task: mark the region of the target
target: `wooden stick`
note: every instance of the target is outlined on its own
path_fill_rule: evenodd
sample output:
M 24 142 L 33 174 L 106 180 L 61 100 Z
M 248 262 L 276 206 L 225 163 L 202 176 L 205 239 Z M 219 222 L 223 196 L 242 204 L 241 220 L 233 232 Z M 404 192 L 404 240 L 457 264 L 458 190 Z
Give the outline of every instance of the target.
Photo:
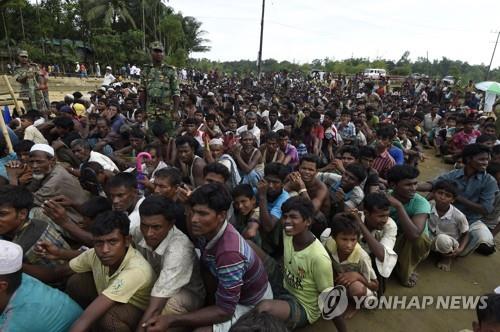
M 3 78 L 8 88 L 9 92 L 11 96 L 14 101 L 14 105 L 16 110 L 19 115 L 21 115 L 21 109 L 18 103 L 18 101 L 13 89 L 8 79 L 7 75 L 3 75 Z
M 10 153 L 14 152 L 11 140 L 4 120 L 3 113 L 2 111 L 0 117 L 0 125 L 2 132 L 3 135 L 8 148 L 9 152 Z

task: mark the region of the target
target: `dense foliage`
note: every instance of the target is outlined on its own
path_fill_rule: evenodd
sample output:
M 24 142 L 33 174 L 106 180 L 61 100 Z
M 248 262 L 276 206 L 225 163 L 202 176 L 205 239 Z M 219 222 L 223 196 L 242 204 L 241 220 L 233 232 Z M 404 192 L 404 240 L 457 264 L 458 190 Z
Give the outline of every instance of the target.
M 206 44 L 207 40 L 203 38 L 205 32 L 201 28 L 201 23 L 194 18 L 175 11 L 160 0 L 39 0 L 35 1 L 19 0 L 5 0 L 0 2 L 1 17 L 0 34 L 0 45 L 5 57 L 13 58 L 18 49 L 27 49 L 35 62 L 69 64 L 79 60 L 90 63 L 99 62 L 107 65 L 120 66 L 127 62 L 139 65 L 148 61 L 147 46 L 156 39 L 164 43 L 168 62 L 181 66 L 185 65 L 190 53 L 206 51 L 210 48 Z

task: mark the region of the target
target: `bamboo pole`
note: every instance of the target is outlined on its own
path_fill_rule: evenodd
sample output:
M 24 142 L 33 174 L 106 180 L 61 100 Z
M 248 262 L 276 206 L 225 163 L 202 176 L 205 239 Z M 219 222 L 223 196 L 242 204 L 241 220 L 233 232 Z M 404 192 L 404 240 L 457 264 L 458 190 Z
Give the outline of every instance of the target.
M 7 75 L 3 75 L 3 78 L 8 88 L 9 92 L 11 96 L 14 101 L 14 105 L 17 112 L 20 116 L 22 114 L 20 106 L 19 106 L 17 98 L 11 85 L 8 79 Z

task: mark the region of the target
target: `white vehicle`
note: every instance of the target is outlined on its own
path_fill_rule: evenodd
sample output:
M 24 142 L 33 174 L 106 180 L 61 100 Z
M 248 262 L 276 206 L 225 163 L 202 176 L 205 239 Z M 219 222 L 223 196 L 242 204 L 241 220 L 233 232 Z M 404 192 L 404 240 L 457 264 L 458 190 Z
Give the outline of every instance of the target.
M 446 76 L 441 80 L 444 82 L 449 84 L 450 85 L 454 85 L 455 83 L 455 78 L 452 76 Z
M 379 69 L 369 68 L 364 70 L 364 74 L 363 74 L 365 78 L 375 79 L 379 79 L 382 77 L 386 77 L 387 74 L 385 69 Z

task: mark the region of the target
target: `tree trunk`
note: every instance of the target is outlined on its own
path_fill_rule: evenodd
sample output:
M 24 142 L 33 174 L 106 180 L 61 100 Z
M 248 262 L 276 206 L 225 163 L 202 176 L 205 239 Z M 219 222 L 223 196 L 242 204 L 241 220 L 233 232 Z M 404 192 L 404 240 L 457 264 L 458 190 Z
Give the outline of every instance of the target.
M 23 15 L 21 7 L 19 8 L 20 16 L 21 25 L 23 40 L 26 39 L 24 25 Z

